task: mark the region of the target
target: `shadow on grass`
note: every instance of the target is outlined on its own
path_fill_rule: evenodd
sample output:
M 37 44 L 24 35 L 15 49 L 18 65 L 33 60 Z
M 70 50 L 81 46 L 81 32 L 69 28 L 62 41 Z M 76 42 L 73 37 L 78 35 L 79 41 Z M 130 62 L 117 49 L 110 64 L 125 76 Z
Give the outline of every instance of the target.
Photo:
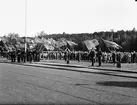
M 96 84 L 104 86 L 113 86 L 120 87 L 133 88 L 137 88 L 137 82 L 129 81 L 108 81 L 104 82 L 97 82 Z

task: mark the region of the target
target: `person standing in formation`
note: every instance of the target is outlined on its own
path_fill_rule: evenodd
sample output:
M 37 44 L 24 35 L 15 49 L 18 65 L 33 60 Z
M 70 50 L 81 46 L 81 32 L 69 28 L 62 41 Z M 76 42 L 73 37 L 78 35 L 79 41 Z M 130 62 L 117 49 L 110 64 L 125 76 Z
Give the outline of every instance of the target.
M 100 47 L 99 50 L 97 51 L 97 55 L 99 66 L 98 64 L 99 68 L 101 66 L 101 62 L 102 52 Z
M 112 53 L 112 60 L 115 66 L 116 60 L 116 55 L 115 51 L 113 52 Z
M 133 59 L 132 63 L 135 63 L 136 53 L 137 52 L 133 51 Z
M 89 53 L 89 57 L 92 63 L 92 66 L 94 66 L 95 56 L 95 49 L 94 51 L 93 47 Z
M 82 52 L 78 51 L 77 56 L 78 64 L 81 60 L 81 53 Z
M 65 50 L 65 54 L 64 57 L 65 55 L 65 60 L 68 65 L 70 62 L 70 50 L 68 48 Z

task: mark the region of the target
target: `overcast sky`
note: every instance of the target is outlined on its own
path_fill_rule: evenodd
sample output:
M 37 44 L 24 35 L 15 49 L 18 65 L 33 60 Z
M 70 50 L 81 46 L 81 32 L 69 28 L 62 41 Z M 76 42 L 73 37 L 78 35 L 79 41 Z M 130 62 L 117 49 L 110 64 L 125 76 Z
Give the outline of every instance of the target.
M 137 2 L 134 1 L 136 0 L 27 0 L 27 36 L 35 36 L 37 32 L 44 31 L 48 34 L 55 33 L 64 33 L 62 32 L 71 33 L 92 33 L 96 31 L 98 32 L 101 31 L 109 31 L 114 28 L 114 31 L 121 30 L 130 30 L 134 28 L 134 26 L 137 30 Z M 0 36 L 6 35 L 11 32 L 14 33 L 19 33 L 20 37 L 25 35 L 25 0 L 0 0 Z

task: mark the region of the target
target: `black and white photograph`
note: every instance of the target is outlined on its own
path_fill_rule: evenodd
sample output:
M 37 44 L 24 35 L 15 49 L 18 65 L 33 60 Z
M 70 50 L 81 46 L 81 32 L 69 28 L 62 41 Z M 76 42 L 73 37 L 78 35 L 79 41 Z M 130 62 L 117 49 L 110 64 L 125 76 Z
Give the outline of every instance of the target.
M 0 0 L 0 105 L 137 105 L 137 0 Z

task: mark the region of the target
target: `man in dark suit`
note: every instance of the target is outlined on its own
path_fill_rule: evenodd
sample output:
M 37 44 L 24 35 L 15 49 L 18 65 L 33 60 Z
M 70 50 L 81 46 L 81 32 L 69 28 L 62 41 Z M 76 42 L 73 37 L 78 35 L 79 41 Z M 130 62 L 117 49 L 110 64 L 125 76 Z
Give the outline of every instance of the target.
M 116 53 L 114 52 L 112 52 L 112 60 L 115 66 L 116 60 Z
M 97 56 L 99 65 L 97 66 L 101 66 L 101 62 L 102 52 L 100 47 L 97 53 Z
M 89 54 L 89 57 L 92 63 L 92 66 L 94 66 L 95 56 L 95 50 L 92 48 Z

